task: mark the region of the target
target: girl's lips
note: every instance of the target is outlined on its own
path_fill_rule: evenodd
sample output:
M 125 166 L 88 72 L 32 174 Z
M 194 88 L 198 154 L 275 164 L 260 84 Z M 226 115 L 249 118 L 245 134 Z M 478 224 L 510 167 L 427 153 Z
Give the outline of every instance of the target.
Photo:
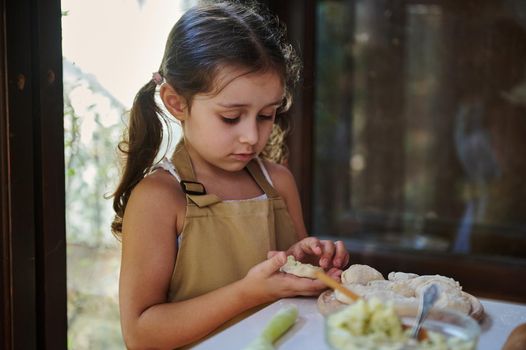
M 232 155 L 234 159 L 245 162 L 247 162 L 254 158 L 255 157 L 255 153 L 238 153 Z

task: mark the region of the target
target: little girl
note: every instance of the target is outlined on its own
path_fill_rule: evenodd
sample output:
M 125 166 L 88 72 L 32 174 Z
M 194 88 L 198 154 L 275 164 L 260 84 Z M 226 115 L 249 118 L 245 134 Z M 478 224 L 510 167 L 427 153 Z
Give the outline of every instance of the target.
M 278 272 L 289 254 L 301 261 L 318 264 L 337 280 L 349 257 L 342 243 L 308 237 L 303 221 L 299 197 L 293 178 L 287 167 L 258 158 L 267 143 L 278 114 L 285 111 L 291 103 L 291 89 L 298 77 L 299 63 L 277 20 L 259 9 L 234 3 L 217 3 L 193 7 L 183 15 L 171 31 L 159 71 L 137 94 L 131 113 L 127 139 L 119 146 L 127 158 L 122 178 L 114 196 L 115 220 L 112 229 L 122 240 L 122 256 L 120 278 L 120 306 L 123 335 L 128 348 L 171 349 L 197 341 L 230 319 L 254 307 L 285 297 L 318 295 L 325 287 L 321 282 Z M 182 127 L 183 137 L 171 158 L 153 165 L 161 143 L 163 118 L 177 118 Z M 163 115 L 154 98 L 158 85 L 160 97 L 170 116 Z

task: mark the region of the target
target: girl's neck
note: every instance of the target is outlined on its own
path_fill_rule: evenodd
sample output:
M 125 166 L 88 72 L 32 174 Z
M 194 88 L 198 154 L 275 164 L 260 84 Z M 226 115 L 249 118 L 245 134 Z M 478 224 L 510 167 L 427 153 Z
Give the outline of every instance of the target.
M 201 157 L 186 144 L 187 149 L 197 181 L 201 183 L 205 186 L 207 193 L 211 193 L 215 194 L 220 198 L 224 200 L 238 200 L 254 198 L 264 193 L 246 169 L 242 169 L 238 171 L 229 171 L 213 165 Z

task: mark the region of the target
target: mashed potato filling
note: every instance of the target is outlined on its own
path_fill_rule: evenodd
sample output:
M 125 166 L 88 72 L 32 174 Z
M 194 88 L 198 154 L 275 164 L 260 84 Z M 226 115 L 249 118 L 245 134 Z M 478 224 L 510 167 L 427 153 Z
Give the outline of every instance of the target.
M 361 299 L 328 317 L 326 326 L 327 340 L 334 349 L 341 350 L 365 350 L 369 349 L 384 350 L 392 350 L 401 349 L 408 344 L 410 328 L 405 330 L 392 303 L 384 303 L 378 299 L 373 298 L 369 300 Z M 474 342 L 455 337 L 447 337 L 436 332 L 427 331 L 428 338 L 420 342 L 413 341 L 411 345 L 412 349 L 446 350 L 450 349 L 459 350 L 467 350 L 474 349 Z
M 305 263 L 295 260 L 294 256 L 290 255 L 287 258 L 287 262 L 280 269 L 280 271 L 291 274 L 301 277 L 313 279 L 316 279 L 316 272 L 321 271 L 323 272 L 323 269 L 320 267 Z

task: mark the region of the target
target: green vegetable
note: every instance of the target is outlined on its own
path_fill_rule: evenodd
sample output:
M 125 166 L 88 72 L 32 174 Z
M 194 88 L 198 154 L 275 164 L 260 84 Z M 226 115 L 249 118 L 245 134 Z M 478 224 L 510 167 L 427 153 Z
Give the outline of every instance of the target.
M 262 336 L 259 336 L 246 347 L 245 346 L 244 350 L 273 350 L 275 349 L 272 343 L 267 339 Z
M 279 310 L 271 319 L 267 324 L 260 335 L 249 344 L 244 350 L 274 350 L 273 343 L 285 333 L 296 321 L 298 314 L 298 310 L 296 305 L 289 305 Z

